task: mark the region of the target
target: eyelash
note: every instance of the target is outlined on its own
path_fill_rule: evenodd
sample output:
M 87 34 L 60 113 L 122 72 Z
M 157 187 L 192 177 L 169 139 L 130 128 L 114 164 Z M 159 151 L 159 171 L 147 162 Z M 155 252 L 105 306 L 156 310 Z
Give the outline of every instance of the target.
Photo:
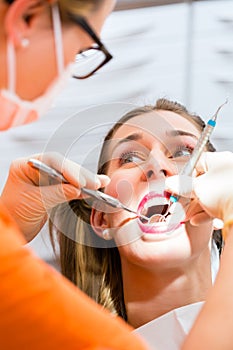
M 134 151 L 125 151 L 127 152 L 122 152 L 122 153 L 119 158 L 119 162 L 121 166 L 122 165 L 129 163 L 133 163 L 132 161 L 130 162 L 126 162 L 128 156 L 128 158 L 131 157 L 136 157 L 140 158 L 141 161 L 145 160 L 146 158 L 144 154 L 140 152 Z
M 138 157 L 141 161 L 145 161 L 146 159 L 146 155 L 141 152 L 133 151 L 124 151 L 126 152 L 122 152 L 119 158 L 119 162 L 120 166 L 121 166 L 128 163 L 135 163 L 132 161 L 128 161 L 126 160 L 130 157 Z M 167 157 L 170 159 L 172 158 L 176 158 L 185 157 L 191 155 L 193 151 L 194 147 L 189 145 L 179 145 L 181 146 L 177 146 L 177 147 L 171 156 Z M 176 153 L 183 150 L 187 151 L 190 153 L 187 155 L 181 155 L 174 157 L 175 153 Z
M 181 147 L 181 145 L 177 147 L 175 151 L 174 151 L 172 156 L 169 156 L 169 158 L 174 158 L 174 156 L 174 154 L 180 151 L 184 150 L 189 152 L 189 155 L 191 155 L 194 149 L 194 147 L 192 146 L 186 145 L 182 145 Z M 175 157 L 175 158 L 188 156 L 186 155 L 180 155 L 182 156 Z

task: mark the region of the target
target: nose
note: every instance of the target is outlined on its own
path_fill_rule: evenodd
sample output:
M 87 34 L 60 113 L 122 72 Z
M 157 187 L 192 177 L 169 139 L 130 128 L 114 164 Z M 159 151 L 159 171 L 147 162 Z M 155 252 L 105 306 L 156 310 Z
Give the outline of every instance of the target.
M 149 157 L 142 170 L 142 179 L 143 181 L 154 180 L 164 179 L 165 178 L 173 175 L 177 173 L 177 170 L 175 164 L 166 156 L 162 150 L 157 149 L 155 152 L 151 152 Z

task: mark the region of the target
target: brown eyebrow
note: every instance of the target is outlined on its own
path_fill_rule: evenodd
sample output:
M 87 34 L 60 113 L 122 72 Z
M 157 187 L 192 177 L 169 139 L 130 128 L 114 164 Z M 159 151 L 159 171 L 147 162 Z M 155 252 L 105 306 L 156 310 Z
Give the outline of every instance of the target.
M 131 141 L 135 141 L 139 140 L 143 138 L 141 133 L 136 132 L 138 133 L 133 133 L 129 135 L 125 138 L 122 139 L 118 141 L 116 145 L 115 144 L 114 149 L 120 145 L 120 144 Z
M 120 144 L 131 141 L 135 141 L 140 140 L 144 137 L 142 135 L 140 132 L 136 132 L 129 135 L 125 138 L 122 139 L 117 142 L 113 149 L 113 150 L 117 148 Z M 195 139 L 196 140 L 199 138 L 193 134 L 186 131 L 180 130 L 172 130 L 166 132 L 167 136 L 173 137 L 182 136 L 189 136 Z
M 166 133 L 168 137 L 169 136 L 175 137 L 180 136 L 189 136 L 196 139 L 197 141 L 198 137 L 193 134 L 186 131 L 180 130 L 172 130 L 170 131 L 169 131 Z

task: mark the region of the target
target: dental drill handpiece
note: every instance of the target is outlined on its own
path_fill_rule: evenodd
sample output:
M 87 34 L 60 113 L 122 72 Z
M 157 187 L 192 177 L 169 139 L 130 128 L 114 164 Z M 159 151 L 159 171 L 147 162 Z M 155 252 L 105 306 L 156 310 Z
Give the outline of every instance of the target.
M 81 188 L 81 191 L 86 194 L 99 201 L 114 208 L 117 208 L 122 209 L 135 214 L 138 217 L 142 219 L 147 221 L 149 220 L 146 216 L 139 214 L 135 211 L 129 208 L 122 203 L 117 199 L 100 191 L 96 190 L 93 190 L 85 188 Z M 29 165 L 48 175 L 50 177 L 56 180 L 59 180 L 67 184 L 69 183 L 64 177 L 61 173 L 42 162 L 36 159 L 29 159 L 28 162 Z
M 207 123 L 195 147 L 189 160 L 185 165 L 180 174 L 181 175 L 191 176 L 199 159 L 202 154 L 209 139 L 216 125 L 216 121 L 218 114 L 220 110 L 228 101 L 228 99 L 226 99 L 226 100 L 223 104 L 219 106 L 216 112 L 213 116 Z M 170 213 L 172 212 L 172 208 L 173 204 L 177 202 L 180 198 L 180 196 L 177 196 L 172 194 L 170 197 L 169 202 L 170 200 L 169 206 L 165 215 L 166 216 Z

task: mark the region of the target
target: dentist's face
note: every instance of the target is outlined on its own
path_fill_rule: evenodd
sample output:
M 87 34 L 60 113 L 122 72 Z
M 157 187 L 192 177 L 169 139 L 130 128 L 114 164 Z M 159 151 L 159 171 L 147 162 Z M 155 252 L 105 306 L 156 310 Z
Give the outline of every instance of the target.
M 107 213 L 105 219 L 109 228 L 122 227 L 116 231 L 114 237 L 119 249 L 121 256 L 133 257 L 142 262 L 154 261 L 157 259 L 173 266 L 185 260 L 189 261 L 193 256 L 198 255 L 207 249 L 212 230 L 212 223 L 210 222 L 194 228 L 188 221 L 187 207 L 194 212 L 200 211 L 200 207 L 193 203 L 183 201 L 177 209 L 175 224 L 163 223 L 158 222 L 160 217 L 166 210 L 169 196 L 164 190 L 164 180 L 168 177 L 178 173 L 189 159 L 201 133 L 192 122 L 176 113 L 164 110 L 144 114 L 134 117 L 116 131 L 109 144 L 108 161 L 108 174 L 112 180 L 106 188 L 105 192 L 115 197 L 132 209 L 148 216 L 152 218 L 153 225 L 145 225 L 132 214 L 122 210 L 112 213 Z M 186 220 L 186 224 L 180 223 Z
M 16 92 L 19 97 L 26 100 L 32 100 L 44 94 L 46 90 L 50 85 L 58 76 L 53 26 L 51 18 L 51 10 L 46 3 L 41 6 L 40 11 L 33 12 L 32 19 L 25 35 L 29 40 L 29 45 L 25 48 L 18 44 L 14 47 L 16 55 Z M 67 24 L 62 23 L 62 34 L 63 48 L 64 66 L 74 62 L 77 53 L 89 47 L 94 43 L 92 38 L 78 25 L 71 22 Z M 100 4 L 99 8 L 87 17 L 88 23 L 99 37 L 105 20 L 113 9 L 115 4 L 115 0 L 103 0 Z M 0 84 L 1 88 L 8 88 L 8 83 L 6 73 L 7 67 L 2 64 L 2 69 L 0 66 Z M 24 16 L 27 19 L 28 9 L 24 12 L 19 14 L 14 21 L 10 22 L 10 27 L 15 28 L 18 22 L 25 24 Z M 0 53 L 4 58 L 6 54 L 0 47 Z

